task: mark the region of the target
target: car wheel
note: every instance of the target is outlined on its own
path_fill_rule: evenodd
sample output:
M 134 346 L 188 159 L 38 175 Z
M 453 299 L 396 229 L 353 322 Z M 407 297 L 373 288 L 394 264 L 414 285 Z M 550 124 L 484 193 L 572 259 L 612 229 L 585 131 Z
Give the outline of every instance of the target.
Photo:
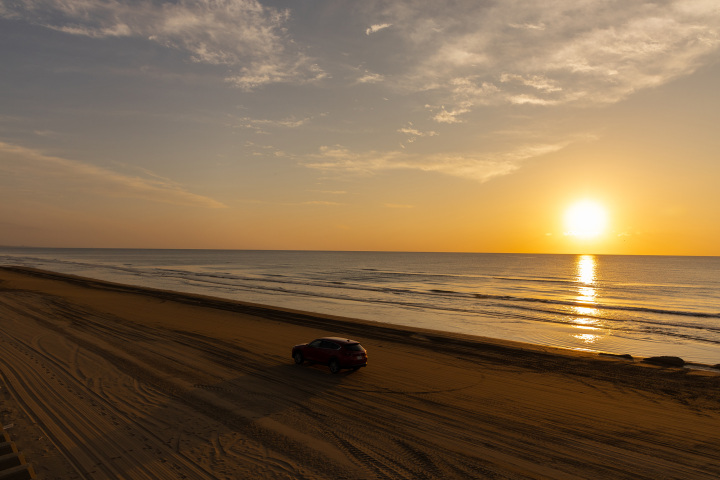
M 335 374 L 339 372 L 341 368 L 337 359 L 331 359 L 329 363 L 329 366 L 331 373 Z
M 298 351 L 293 356 L 295 363 L 299 365 L 303 363 L 304 362 L 304 358 L 302 353 Z

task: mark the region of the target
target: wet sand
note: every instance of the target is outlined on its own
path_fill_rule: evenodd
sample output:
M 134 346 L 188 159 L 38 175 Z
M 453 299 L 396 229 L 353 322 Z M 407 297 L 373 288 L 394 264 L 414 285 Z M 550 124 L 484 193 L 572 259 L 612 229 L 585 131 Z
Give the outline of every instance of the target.
M 2 423 L 41 479 L 408 479 L 525 478 L 649 479 L 668 478 L 717 479 L 720 474 L 720 376 L 717 372 L 659 367 L 612 357 L 280 309 L 214 298 L 133 287 L 29 269 L 0 267 L 0 358 Z M 332 375 L 326 366 L 293 365 L 290 347 L 320 336 L 345 336 L 360 341 L 369 351 L 368 368 Z

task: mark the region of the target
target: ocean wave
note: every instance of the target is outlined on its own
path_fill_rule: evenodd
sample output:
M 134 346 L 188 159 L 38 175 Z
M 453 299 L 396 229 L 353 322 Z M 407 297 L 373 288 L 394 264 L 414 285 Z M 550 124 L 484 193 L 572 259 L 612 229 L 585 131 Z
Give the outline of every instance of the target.
M 352 274 L 343 274 L 342 279 L 333 278 L 323 279 L 324 275 L 313 275 L 317 278 L 304 278 L 287 274 L 280 274 L 265 272 L 254 275 L 225 272 L 197 272 L 165 266 L 147 267 L 138 267 L 125 263 L 119 264 L 92 263 L 73 260 L 51 259 L 29 256 L 21 258 L 13 257 L 14 262 L 31 266 L 60 265 L 79 270 L 102 270 L 135 276 L 167 278 L 176 278 L 183 281 L 206 285 L 211 288 L 238 288 L 242 285 L 249 290 L 262 289 L 287 293 L 292 290 L 297 294 L 371 302 L 379 300 L 348 293 L 350 291 L 392 295 L 395 303 L 401 302 L 401 296 L 412 296 L 408 303 L 426 308 L 473 313 L 478 310 L 478 305 L 437 305 L 437 298 L 446 297 L 456 300 L 473 299 L 496 301 L 506 305 L 547 314 L 563 313 L 546 309 L 520 307 L 524 304 L 589 308 L 600 310 L 703 318 L 708 319 L 720 319 L 720 312 L 694 311 L 671 308 L 596 303 L 553 298 L 475 293 L 444 288 L 417 289 L 382 285 L 383 278 L 404 276 L 424 280 L 420 284 L 446 278 L 489 278 L 519 282 L 543 282 L 559 284 L 573 282 L 535 277 L 466 275 L 417 273 L 361 268 L 369 275 L 355 280 Z M 309 291 L 303 292 L 295 291 L 298 287 Z
M 534 302 L 548 304 L 599 309 L 651 313 L 655 314 L 672 315 L 707 318 L 720 318 L 720 313 L 704 312 L 696 312 L 673 309 L 667 309 L 635 306 L 613 305 L 577 301 L 539 298 L 520 297 L 501 295 L 475 294 L 475 298 L 498 300 L 510 302 Z
M 615 332 L 633 332 L 643 335 L 716 343 L 720 328 L 712 319 L 720 319 L 720 313 L 688 310 L 665 306 L 622 305 L 581 301 L 566 298 L 576 292 L 578 285 L 576 281 L 521 275 L 460 275 L 435 272 L 418 273 L 368 268 L 351 268 L 342 271 L 288 268 L 283 267 L 281 275 L 273 264 L 271 271 L 261 266 L 252 266 L 252 272 L 243 271 L 244 266 L 193 265 L 186 268 L 180 265 L 135 265 L 125 262 L 112 264 L 101 260 L 84 262 L 76 259 L 52 259 L 29 256 L 21 259 L 0 257 L 0 263 L 15 263 L 89 276 L 101 271 L 99 278 L 121 282 L 126 280 L 160 288 L 190 289 L 202 293 L 232 298 L 242 298 L 243 292 L 353 303 L 358 306 L 384 306 L 406 310 L 438 314 L 447 319 L 446 315 L 461 315 L 479 322 L 488 317 L 537 323 L 572 325 L 574 320 L 582 316 L 597 319 L 606 328 Z M 526 295 L 476 293 L 486 281 L 495 282 L 499 280 L 504 286 L 488 286 L 489 290 L 512 293 L 522 291 Z M 572 308 L 586 308 L 594 310 L 580 315 Z M 568 288 L 533 287 L 533 285 L 550 284 Z M 607 291 L 618 286 L 596 286 Z M 648 299 L 634 293 L 634 298 Z M 648 284 L 639 284 L 637 288 L 645 288 Z M 670 301 L 678 297 L 667 295 Z
M 370 305 L 382 305 L 454 314 L 477 315 L 494 317 L 517 318 L 534 322 L 565 324 L 573 323 L 571 319 L 581 316 L 594 318 L 602 321 L 613 330 L 641 330 L 649 332 L 653 329 L 662 329 L 663 333 L 670 329 L 704 330 L 709 334 L 713 332 L 720 333 L 720 325 L 716 328 L 705 323 L 697 325 L 687 321 L 679 322 L 658 321 L 648 318 L 636 317 L 619 317 L 606 314 L 610 311 L 657 313 L 681 316 L 688 319 L 692 317 L 707 318 L 720 316 L 665 309 L 652 309 L 640 307 L 619 307 L 583 302 L 494 295 L 469 294 L 460 292 L 438 289 L 423 291 L 404 289 L 375 287 L 371 288 L 348 285 L 313 284 L 306 282 L 268 282 L 263 279 L 262 283 L 249 282 L 241 283 L 221 283 L 223 290 L 228 291 L 240 288 L 249 292 L 279 293 L 312 298 L 345 301 Z M 570 311 L 553 309 L 553 306 L 592 308 L 596 312 L 578 315 Z M 490 304 L 471 303 L 466 300 L 479 298 L 493 300 Z M 360 290 L 381 295 L 376 297 L 360 296 L 355 292 Z M 450 302 L 437 302 L 438 298 L 447 298 Z M 209 279 L 200 280 L 197 276 L 195 280 L 204 283 Z

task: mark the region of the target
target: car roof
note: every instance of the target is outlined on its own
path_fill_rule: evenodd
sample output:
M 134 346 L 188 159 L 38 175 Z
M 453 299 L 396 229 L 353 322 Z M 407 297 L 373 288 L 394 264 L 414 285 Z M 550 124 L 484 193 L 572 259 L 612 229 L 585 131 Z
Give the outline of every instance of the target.
M 321 340 L 326 340 L 334 342 L 342 345 L 349 344 L 355 344 L 359 343 L 359 342 L 345 338 L 339 337 L 322 337 L 318 339 Z

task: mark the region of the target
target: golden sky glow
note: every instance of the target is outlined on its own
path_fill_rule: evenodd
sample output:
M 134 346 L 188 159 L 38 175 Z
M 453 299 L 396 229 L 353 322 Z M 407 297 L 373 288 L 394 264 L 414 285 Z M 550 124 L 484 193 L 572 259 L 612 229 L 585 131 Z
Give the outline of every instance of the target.
M 452 7 L 410 0 L 279 4 L 254 0 L 159 2 L 69 2 L 0 0 L 0 245 L 84 247 L 304 249 L 720 255 L 718 124 L 720 120 L 720 12 L 715 1 L 632 2 L 467 2 Z M 567 210 L 582 200 L 594 202 L 602 211 L 578 213 L 568 226 Z

